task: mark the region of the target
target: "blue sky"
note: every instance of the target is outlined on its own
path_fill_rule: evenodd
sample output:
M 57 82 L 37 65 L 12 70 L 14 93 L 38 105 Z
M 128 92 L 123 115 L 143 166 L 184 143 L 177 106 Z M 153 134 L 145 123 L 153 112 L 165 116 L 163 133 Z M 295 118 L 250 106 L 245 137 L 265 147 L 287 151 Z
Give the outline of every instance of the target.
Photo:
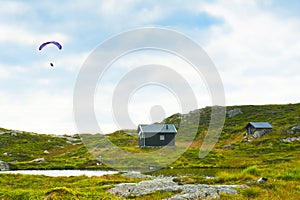
M 77 132 L 73 117 L 73 92 L 76 79 L 80 69 L 90 53 L 102 42 L 118 34 L 132 29 L 152 26 L 171 29 L 184 34 L 199 44 L 207 53 L 213 61 L 222 79 L 226 97 L 226 105 L 253 104 L 299 103 L 298 89 L 300 81 L 299 65 L 300 61 L 300 21 L 299 12 L 300 4 L 296 0 L 284 1 L 260 0 L 242 1 L 227 1 L 223 0 L 205 1 L 142 1 L 138 0 L 78 1 L 11 1 L 0 1 L 0 111 L 0 127 L 44 133 L 60 134 Z M 103 132 L 109 132 L 121 128 L 135 128 L 115 126 L 114 116 L 111 116 L 111 99 L 113 87 L 110 80 L 117 84 L 119 79 L 134 66 L 150 63 L 169 65 L 173 67 L 187 79 L 192 80 L 198 79 L 191 71 L 180 71 L 185 64 L 177 58 L 157 52 L 145 52 L 127 56 L 112 64 L 110 74 L 103 80 L 107 80 L 95 95 L 95 110 L 99 123 L 103 124 Z M 133 95 L 128 107 L 131 117 L 135 124 L 157 121 L 173 113 L 180 111 L 177 100 L 168 92 L 159 89 L 155 86 L 142 89 Z M 198 108 L 211 104 L 204 82 L 190 82 L 199 97 Z M 50 40 L 60 41 L 64 47 L 61 52 L 51 45 L 40 52 L 37 48 L 41 43 Z M 155 94 L 165 100 L 158 101 L 145 98 Z M 49 66 L 50 62 L 54 62 L 54 69 Z

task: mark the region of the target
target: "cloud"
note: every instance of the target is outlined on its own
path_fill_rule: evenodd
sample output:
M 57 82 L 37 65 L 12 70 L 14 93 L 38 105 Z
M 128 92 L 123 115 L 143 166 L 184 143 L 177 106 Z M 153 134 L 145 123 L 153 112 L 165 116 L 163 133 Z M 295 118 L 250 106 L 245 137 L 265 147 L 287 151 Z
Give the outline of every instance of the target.
M 72 95 L 62 91 L 60 94 L 51 94 L 46 91 L 41 91 L 33 90 L 33 92 L 18 96 L 18 94 L 9 93 L 5 92 L 1 92 L 0 107 L 2 114 L 0 117 L 1 127 L 4 127 L 14 129 L 23 130 L 41 133 L 53 133 L 57 134 L 72 133 L 77 132 L 73 123 L 70 119 L 72 119 L 72 104 L 68 103 L 72 101 Z
M 299 97 L 295 96 L 300 79 L 299 73 L 300 53 L 300 22 L 298 10 L 299 4 L 294 2 L 262 1 L 235 1 L 229 2 L 224 0 L 210 1 L 203 1 L 193 0 L 186 3 L 179 1 L 142 1 L 136 0 L 114 1 L 76 1 L 28 1 L 24 2 L 16 1 L 6 1 L 1 3 L 0 14 L 0 92 L 1 96 L 0 103 L 1 110 L 8 114 L 0 116 L 0 126 L 44 133 L 61 133 L 76 132 L 72 114 L 72 96 L 76 79 L 80 69 L 90 53 L 102 42 L 121 32 L 145 26 L 167 27 L 185 34 L 203 47 L 214 62 L 222 78 L 226 94 L 228 105 L 237 104 L 255 104 L 299 102 Z M 186 70 L 187 64 L 172 55 L 168 55 L 164 52 L 153 53 L 145 50 L 144 54 L 136 52 L 118 60 L 106 73 L 106 77 L 100 91 L 95 94 L 97 105 L 96 111 L 106 130 L 112 130 L 116 128 L 111 116 L 111 97 L 117 83 L 127 73 L 136 67 L 146 64 L 158 64 L 169 66 L 186 79 L 199 97 L 198 105 L 201 107 L 210 104 L 210 97 L 203 80 L 193 70 Z M 135 122 L 149 120 L 152 107 L 159 103 L 153 101 L 149 101 L 143 96 L 154 95 L 150 88 L 146 93 L 141 90 L 134 94 L 130 107 L 130 115 Z M 173 95 L 161 93 L 160 105 L 165 108 L 165 115 L 177 111 Z M 37 51 L 38 45 L 47 40 L 59 40 L 63 45 L 63 50 L 59 51 L 51 47 L 42 52 Z M 51 68 L 48 62 L 53 62 L 55 67 Z M 143 108 L 143 112 L 134 112 Z M 172 45 L 179 45 L 178 40 Z M 164 74 L 153 74 L 158 77 Z M 107 48 L 107 54 L 112 53 Z
M 29 5 L 23 2 L 15 1 L 3 1 L 5 2 L 1 2 L 0 12 L 0 16 L 5 17 L 9 16 L 10 17 L 18 15 L 21 15 L 31 10 Z
M 299 24 L 300 22 L 298 18 L 285 18 L 269 10 L 262 9 L 255 1 L 249 2 L 236 2 L 233 6 L 224 1 L 218 1 L 217 3 L 206 5 L 205 11 L 224 20 L 223 24 L 212 27 L 211 30 L 212 37 L 205 47 L 218 68 L 224 82 L 228 104 L 255 104 L 287 102 L 287 98 L 282 102 L 282 95 L 288 95 L 293 103 L 294 99 L 294 94 L 295 89 L 290 82 L 291 78 L 295 81 L 297 80 L 300 57 L 300 41 L 297 39 L 300 32 Z M 277 83 L 285 84 L 285 89 L 281 90 Z M 235 89 L 230 89 L 232 85 Z

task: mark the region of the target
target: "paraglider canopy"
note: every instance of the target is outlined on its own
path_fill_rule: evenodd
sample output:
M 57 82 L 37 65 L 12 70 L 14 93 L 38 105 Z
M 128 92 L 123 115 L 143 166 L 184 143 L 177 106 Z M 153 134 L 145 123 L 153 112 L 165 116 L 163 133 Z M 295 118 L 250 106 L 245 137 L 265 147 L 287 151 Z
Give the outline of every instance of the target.
M 59 43 L 55 41 L 48 41 L 50 42 L 46 42 L 40 45 L 39 47 L 39 51 L 40 51 L 46 46 L 49 44 L 53 44 L 58 47 L 59 51 L 60 50 L 62 49 L 62 45 Z M 55 65 L 51 62 L 50 65 L 52 67 Z
M 53 44 L 57 46 L 60 50 L 62 49 L 62 45 L 59 43 L 55 41 L 48 41 L 50 42 L 46 42 L 42 44 L 39 46 L 39 50 L 42 50 L 45 46 L 49 44 Z

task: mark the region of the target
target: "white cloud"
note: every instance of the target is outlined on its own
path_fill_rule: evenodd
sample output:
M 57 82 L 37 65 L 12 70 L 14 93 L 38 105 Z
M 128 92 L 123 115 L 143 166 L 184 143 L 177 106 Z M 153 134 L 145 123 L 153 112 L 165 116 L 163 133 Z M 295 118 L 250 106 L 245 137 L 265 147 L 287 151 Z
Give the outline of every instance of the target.
M 175 55 L 163 51 L 155 50 L 140 50 L 122 57 L 115 61 L 105 72 L 99 82 L 95 97 L 95 104 L 96 114 L 100 127 L 107 127 L 102 129 L 103 132 L 110 132 L 117 129 L 124 128 L 133 128 L 141 123 L 150 123 L 151 107 L 159 105 L 164 110 L 166 117 L 178 112 L 184 112 L 194 109 L 212 104 L 209 93 L 206 88 L 205 81 L 194 69 L 191 65 L 181 58 Z M 192 103 L 188 88 L 185 87 L 181 89 L 183 83 L 178 78 L 174 79 L 174 75 L 178 76 L 185 80 L 191 89 L 197 101 L 198 106 Z M 161 70 L 148 73 L 147 68 L 159 65 Z M 113 117 L 113 113 L 112 106 L 121 112 L 117 116 Z M 115 98 L 124 100 L 116 105 L 112 105 Z M 157 85 L 156 82 L 164 84 L 158 80 L 164 80 L 167 85 Z M 128 108 L 124 111 L 128 113 L 128 117 L 122 110 L 122 106 Z M 129 121 L 125 123 L 126 120 L 131 120 L 135 126 L 129 125 Z M 139 83 L 139 77 L 143 77 L 143 84 Z M 126 103 L 127 95 L 131 96 Z M 135 80 L 130 79 L 131 76 L 136 77 Z M 120 89 L 121 93 L 117 93 L 116 89 Z M 189 102 L 188 106 L 185 102 Z
M 72 121 L 72 104 L 69 103 L 72 101 L 72 96 L 63 92 L 59 94 L 50 94 L 45 91 L 36 91 L 36 89 L 33 93 L 29 93 L 25 95 L 18 96 L 18 94 L 7 93 L 1 92 L 0 107 L 2 114 L 0 115 L 1 127 L 16 129 L 35 132 L 42 133 L 53 133 L 57 134 L 72 133 L 76 133 L 75 127 Z
M 67 36 L 61 33 L 57 33 L 45 34 L 35 33 L 27 29 L 31 28 L 29 26 L 28 28 L 24 27 L 15 25 L 11 25 L 0 23 L 0 30 L 1 28 L 0 37 L 0 43 L 5 43 L 9 45 L 11 44 L 26 45 L 30 46 L 42 44 L 42 42 L 54 40 L 52 39 L 54 38 L 58 41 L 62 41 L 67 42 Z
M 4 65 L 0 63 L 0 77 L 2 80 L 7 79 L 5 80 L 10 79 L 17 76 L 21 76 L 25 74 L 28 70 L 24 68 L 21 66 L 14 66 Z
M 5 1 L 1 3 L 0 12 L 0 43 L 3 54 L 0 58 L 0 68 L 1 88 L 0 109 L 5 115 L 0 115 L 0 126 L 9 128 L 36 131 L 42 133 L 63 133 L 76 132 L 72 114 L 72 97 L 73 87 L 80 68 L 92 50 L 104 40 L 120 32 L 143 26 L 161 26 L 162 20 L 166 26 L 187 35 L 204 47 L 218 69 L 224 84 L 228 105 L 235 104 L 254 104 L 300 102 L 296 94 L 300 79 L 299 73 L 300 53 L 300 21 L 298 16 L 283 16 L 271 9 L 263 9 L 258 1 L 194 1 L 187 3 L 180 1 L 140 1 L 136 0 L 116 1 L 91 1 L 85 2 L 78 0 L 70 2 L 54 2 L 40 1 L 35 3 L 15 1 Z M 115 71 L 106 71 L 112 75 L 106 79 L 106 85 L 102 85 L 102 90 L 96 94 L 95 99 L 97 104 L 96 111 L 104 129 L 111 131 L 116 128 L 111 116 L 111 98 L 117 82 L 128 72 L 138 66 L 146 64 L 158 64 L 169 66 L 188 81 L 200 99 L 198 103 L 200 107 L 210 104 L 210 98 L 205 85 L 195 72 L 186 69 L 187 64 L 163 53 L 153 54 L 147 52 L 143 54 L 126 55 L 126 59 L 120 59 L 114 66 Z M 150 102 L 143 99 L 143 93 L 136 93 L 133 102 L 129 102 L 131 118 L 137 123 L 148 120 L 151 113 L 151 107 L 157 105 L 156 101 Z M 200 13 L 204 13 L 222 21 L 204 26 L 172 23 L 168 26 L 168 20 L 172 21 L 179 13 L 183 18 L 185 13 L 189 16 L 188 20 Z M 63 43 L 63 51 L 52 50 L 48 48 L 41 52 L 37 52 L 38 45 L 47 40 L 57 40 Z M 165 107 L 166 116 L 176 111 L 176 105 L 172 95 L 161 96 L 160 106 Z M 56 66 L 52 69 L 48 62 L 53 62 Z M 272 1 L 268 1 L 265 6 L 272 5 Z M 143 112 L 134 112 L 143 108 Z
M 0 12 L 0 16 L 5 16 L 9 15 L 10 16 L 21 15 L 31 10 L 30 9 L 30 8 L 26 3 L 17 1 L 2 1 L 1 3 Z
M 291 84 L 290 79 L 298 74 L 300 56 L 299 52 L 300 48 L 300 42 L 298 38 L 300 31 L 300 23 L 299 19 L 287 19 L 277 15 L 269 11 L 265 11 L 258 6 L 255 1 L 239 1 L 234 4 L 229 4 L 225 1 L 220 1 L 206 6 L 205 10 L 211 14 L 224 19 L 224 24 L 212 27 L 211 32 L 212 36 L 206 47 L 207 51 L 212 58 L 219 70 L 224 82 L 228 104 L 251 104 L 276 103 L 287 102 L 288 97 L 283 100 L 282 96 L 289 96 L 291 102 L 295 102 L 294 93 L 296 86 Z M 234 86 L 235 90 L 231 90 L 229 86 Z M 278 87 L 283 84 L 285 88 Z M 297 81 L 296 77 L 292 80 Z

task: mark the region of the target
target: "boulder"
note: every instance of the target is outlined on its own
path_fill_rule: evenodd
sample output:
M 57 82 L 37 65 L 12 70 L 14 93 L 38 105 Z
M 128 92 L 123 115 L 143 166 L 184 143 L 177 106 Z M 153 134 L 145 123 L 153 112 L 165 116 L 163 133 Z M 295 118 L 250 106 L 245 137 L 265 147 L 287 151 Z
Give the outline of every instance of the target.
M 242 112 L 240 108 L 234 108 L 234 109 L 227 111 L 227 113 L 228 117 L 232 117 L 238 114 L 242 114 Z
M 43 154 L 44 153 L 45 154 L 49 154 L 49 151 L 48 150 L 44 150 Z
M 278 139 L 282 142 L 288 142 L 291 143 L 289 142 L 299 141 L 300 139 L 300 137 L 288 137 L 284 139 Z
M 33 160 L 31 161 L 33 162 L 44 162 L 45 160 L 45 158 L 37 158 Z
M 257 182 L 260 183 L 266 183 L 268 180 L 268 178 L 262 177 L 258 179 Z
M 264 130 L 257 130 L 253 133 L 253 137 L 255 138 L 259 138 L 263 136 L 264 134 L 265 136 L 266 131 Z
M 16 131 L 12 131 L 11 133 L 11 137 L 12 136 L 16 137 L 17 136 L 17 132 Z
M 7 162 L 1 161 L 0 162 L 0 171 L 5 171 L 10 170 L 9 165 Z
M 300 132 L 300 125 L 298 125 L 293 127 L 290 129 L 294 132 Z
M 193 184 L 179 185 L 178 183 L 174 182 L 172 177 L 159 177 L 161 178 L 156 178 L 152 180 L 148 180 L 142 181 L 138 183 L 122 183 L 115 185 L 115 187 L 108 190 L 111 193 L 123 197 L 132 196 L 132 195 L 137 197 L 143 195 L 151 193 L 155 191 L 165 191 L 169 192 L 180 191 L 180 193 L 172 197 L 167 198 L 171 200 L 182 199 L 220 199 L 220 193 L 238 194 L 236 188 L 245 188 L 245 186 L 237 185 L 217 185 L 197 184 Z
M 229 144 L 225 145 L 223 145 L 223 149 L 231 149 L 231 145 Z

